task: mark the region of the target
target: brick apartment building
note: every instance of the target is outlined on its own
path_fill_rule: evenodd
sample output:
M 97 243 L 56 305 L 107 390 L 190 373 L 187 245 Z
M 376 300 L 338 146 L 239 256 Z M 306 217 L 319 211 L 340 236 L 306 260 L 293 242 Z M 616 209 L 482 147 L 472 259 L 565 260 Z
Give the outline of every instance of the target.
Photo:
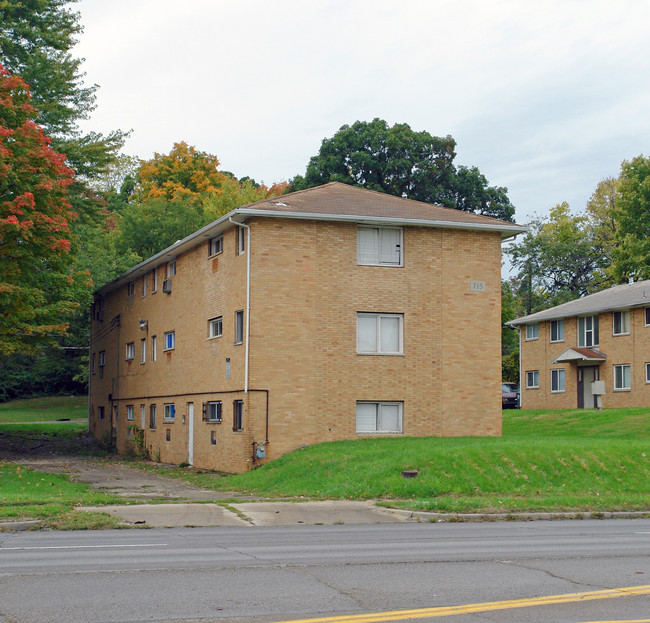
M 160 461 L 238 473 L 311 443 L 380 435 L 433 436 L 497 435 L 501 434 L 500 283 L 501 239 L 523 232 L 523 226 L 336 183 L 330 184 L 241 207 L 145 261 L 97 291 L 92 311 L 91 342 L 90 429 L 97 438 L 114 434 L 119 452 L 126 452 L 139 433 L 147 450 Z
M 617 286 L 507 323 L 520 330 L 521 404 L 523 408 L 542 409 L 647 407 L 650 403 L 650 281 Z

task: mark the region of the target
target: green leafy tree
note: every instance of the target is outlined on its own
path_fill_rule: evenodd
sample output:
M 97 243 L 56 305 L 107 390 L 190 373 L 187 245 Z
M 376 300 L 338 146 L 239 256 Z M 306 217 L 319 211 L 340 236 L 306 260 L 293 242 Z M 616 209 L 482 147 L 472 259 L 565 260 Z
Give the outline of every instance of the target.
M 323 140 L 319 153 L 311 158 L 304 176 L 296 176 L 291 183 L 291 190 L 298 190 L 336 181 L 367 188 L 398 196 L 445 206 L 511 221 L 515 210 L 507 196 L 507 189 L 488 186 L 488 182 L 476 167 L 456 167 L 454 163 L 456 142 L 451 136 L 442 138 L 433 136 L 426 131 L 415 132 L 406 124 L 396 124 L 390 128 L 384 120 L 376 118 L 371 122 L 356 121 L 352 126 L 345 125 L 331 138 Z
M 636 281 L 650 279 L 650 159 L 641 155 L 629 161 L 624 161 L 621 166 L 620 182 L 614 211 L 616 223 L 611 273 L 616 282 Z
M 502 281 L 502 312 L 501 316 L 502 328 L 502 380 L 515 382 L 519 383 L 519 343 L 518 332 L 507 326 L 506 323 L 522 315 L 519 300 L 515 294 L 512 285 L 509 281 Z
M 25 82 L 0 66 L 0 354 L 32 351 L 39 344 L 52 342 L 53 336 L 67 333 L 69 315 L 79 306 L 76 300 L 80 291 L 88 287 L 88 279 L 73 278 L 70 250 L 73 240 L 69 225 L 75 217 L 68 201 L 68 190 L 73 178 L 73 171 L 65 166 L 65 158 L 50 147 L 48 138 L 34 121 L 37 111 L 31 106 L 29 90 Z
M 521 298 L 525 313 L 530 313 L 575 299 L 602 289 L 607 281 L 601 267 L 608 262 L 603 249 L 594 244 L 594 229 L 590 227 L 586 216 L 571 214 L 568 204 L 564 202 L 551 209 L 547 219 L 534 219 L 529 225 L 529 230 L 520 242 L 514 243 L 505 249 L 511 257 L 513 266 L 518 270 L 516 278 L 518 294 Z
M 597 261 L 597 268 L 601 288 L 611 287 L 617 282 L 613 279 L 612 266 L 612 260 L 617 243 L 616 234 L 618 227 L 616 215 L 616 205 L 619 196 L 620 180 L 616 178 L 606 178 L 599 183 L 587 204 L 586 209 L 587 222 Z
M 118 129 L 106 136 L 93 132 L 86 134 L 80 132 L 77 122 L 87 119 L 95 107 L 97 85 L 85 86 L 80 68 L 83 59 L 75 58 L 71 52 L 77 41 L 76 37 L 82 30 L 78 15 L 65 6 L 78 0 L 1 0 L 0 5 L 0 57 L 4 65 L 11 73 L 21 75 L 30 88 L 37 113 L 36 121 L 52 139 L 54 149 L 66 155 L 68 165 L 75 170 L 78 178 L 90 177 L 110 164 L 123 144 L 126 134 Z

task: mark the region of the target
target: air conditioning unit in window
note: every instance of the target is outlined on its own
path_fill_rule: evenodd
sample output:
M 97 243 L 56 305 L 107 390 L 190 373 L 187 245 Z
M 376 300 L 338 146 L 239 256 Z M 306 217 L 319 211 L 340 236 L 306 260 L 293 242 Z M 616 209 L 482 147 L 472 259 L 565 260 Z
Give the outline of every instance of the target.
M 170 294 L 172 291 L 172 280 L 170 279 L 165 279 L 162 285 L 162 289 L 163 293 Z

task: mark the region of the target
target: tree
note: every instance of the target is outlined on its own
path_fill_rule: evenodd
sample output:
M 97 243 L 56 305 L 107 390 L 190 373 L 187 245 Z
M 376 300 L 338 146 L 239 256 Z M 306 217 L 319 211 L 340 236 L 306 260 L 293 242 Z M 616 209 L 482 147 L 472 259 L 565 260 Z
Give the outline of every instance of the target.
M 455 167 L 454 163 L 456 142 L 452 137 L 434 137 L 425 131 L 415 132 L 406 124 L 396 124 L 390 128 L 384 120 L 376 118 L 371 122 L 356 121 L 352 126 L 344 125 L 332 138 L 323 140 L 319 153 L 311 158 L 304 177 L 296 175 L 291 184 L 291 190 L 298 190 L 336 181 L 364 187 L 394 195 L 512 221 L 514 209 L 507 196 L 507 188 L 488 187 L 488 182 L 476 167 Z
M 571 214 L 568 204 L 564 202 L 551 209 L 547 219 L 534 219 L 529 225 L 529 230 L 520 242 L 511 244 L 505 251 L 511 256 L 513 266 L 519 270 L 516 278 L 518 293 L 524 305 L 525 314 L 566 302 L 600 290 L 606 280 L 602 267 L 608 263 L 603 248 L 594 244 L 594 229 L 590 227 L 586 216 Z
M 88 280 L 74 279 L 72 274 L 70 250 L 73 239 L 70 230 L 70 223 L 75 217 L 68 201 L 68 190 L 73 178 L 73 171 L 65 166 L 65 157 L 52 149 L 48 138 L 34 121 L 37 113 L 30 103 L 30 94 L 26 83 L 0 66 L 0 354 L 33 350 L 38 343 L 51 342 L 54 335 L 66 333 L 67 317 L 78 307 L 75 298 L 80 288 L 88 287 Z
M 613 250 L 612 267 L 611 271 L 614 279 L 618 282 L 636 281 L 650 279 L 650 159 L 641 155 L 629 161 L 624 161 L 621 166 L 620 182 L 614 212 L 617 226 L 614 237 L 616 244 Z
M 78 122 L 88 118 L 95 107 L 97 85 L 84 86 L 80 66 L 83 60 L 72 56 L 71 51 L 76 43 L 76 37 L 82 30 L 78 15 L 64 6 L 78 0 L 5 0 L 0 3 L 0 58 L 11 73 L 21 75 L 30 87 L 34 106 L 38 112 L 36 121 L 52 139 L 54 149 L 66 155 L 68 165 L 76 171 L 78 177 L 91 177 L 110 163 L 124 143 L 127 134 L 118 130 L 106 136 L 93 132 L 84 135 L 79 131 Z
M 184 198 L 194 198 L 202 204 L 205 198 L 222 193 L 220 186 L 227 177 L 217 169 L 219 162 L 217 156 L 202 152 L 184 142 L 174 144 L 169 154 L 155 154 L 153 159 L 141 162 L 138 174 L 138 182 L 135 189 L 135 200 L 141 202 L 147 199 L 157 199 L 161 198 L 172 201 Z

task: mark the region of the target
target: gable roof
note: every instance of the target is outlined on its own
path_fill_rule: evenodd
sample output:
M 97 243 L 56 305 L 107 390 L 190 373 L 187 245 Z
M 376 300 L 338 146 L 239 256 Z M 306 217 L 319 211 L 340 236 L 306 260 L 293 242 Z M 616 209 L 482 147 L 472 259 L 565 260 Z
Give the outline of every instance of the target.
M 528 230 L 523 226 L 494 218 L 394 196 L 337 182 L 332 182 L 324 185 L 241 206 L 137 265 L 96 291 L 104 294 L 140 277 L 153 268 L 176 257 L 224 231 L 252 217 L 286 218 L 311 220 L 340 221 L 380 225 L 416 226 L 499 232 L 502 238 L 513 237 Z
M 564 304 L 507 322 L 506 325 L 515 326 L 533 323 L 541 321 L 558 319 L 576 316 L 587 315 L 639 306 L 650 306 L 650 279 L 630 284 L 618 285 L 608 289 Z

